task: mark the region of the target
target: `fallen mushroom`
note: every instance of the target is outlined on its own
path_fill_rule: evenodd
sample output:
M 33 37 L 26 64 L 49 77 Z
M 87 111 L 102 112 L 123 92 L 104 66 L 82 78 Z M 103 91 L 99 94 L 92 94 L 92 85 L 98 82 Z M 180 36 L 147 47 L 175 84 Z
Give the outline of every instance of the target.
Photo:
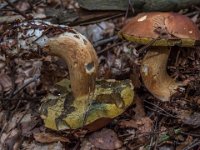
M 11 37 L 6 37 L 2 45 L 9 45 L 9 43 L 18 43 L 12 46 L 12 54 L 14 55 L 23 50 L 36 51 L 40 49 L 63 58 L 67 64 L 70 76 L 70 84 L 66 78 L 56 84 L 57 94 L 49 94 L 44 98 L 40 109 L 41 117 L 43 118 L 45 126 L 52 129 L 57 130 L 75 129 L 83 127 L 91 131 L 95 130 L 102 127 L 115 117 L 122 113 L 132 104 L 134 95 L 133 88 L 130 80 L 119 81 L 113 80 L 100 80 L 96 81 L 96 74 L 98 67 L 98 59 L 95 50 L 89 41 L 82 35 L 72 28 L 65 26 L 53 25 L 49 23 L 40 21 L 32 21 L 15 25 L 15 29 L 13 32 L 18 31 L 13 35 L 17 35 L 17 38 Z M 18 42 L 13 42 L 16 38 Z
M 175 13 L 169 12 L 171 13 L 165 12 L 152 12 L 150 13 L 143 13 L 139 14 L 133 18 L 128 21 L 119 33 L 119 36 L 129 41 L 135 42 L 141 44 L 147 44 L 152 42 L 151 46 L 147 48 L 148 50 L 145 56 L 142 61 L 141 68 L 141 73 L 142 79 L 146 87 L 154 96 L 162 101 L 169 101 L 171 96 L 176 93 L 178 87 L 184 83 L 175 81 L 175 79 L 171 78 L 168 74 L 166 70 L 168 58 L 171 50 L 173 46 L 188 47 L 193 47 L 199 43 L 200 37 L 200 32 L 195 24 L 188 17 Z

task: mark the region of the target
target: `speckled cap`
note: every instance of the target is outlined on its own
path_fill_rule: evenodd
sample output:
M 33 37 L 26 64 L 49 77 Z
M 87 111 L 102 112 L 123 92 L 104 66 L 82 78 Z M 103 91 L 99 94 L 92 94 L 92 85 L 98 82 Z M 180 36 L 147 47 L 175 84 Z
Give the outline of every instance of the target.
M 200 32 L 198 28 L 194 22 L 187 17 L 183 15 L 177 13 L 167 12 L 152 12 L 148 13 L 142 13 L 128 20 L 127 22 L 119 33 L 119 36 L 129 41 L 132 41 L 141 44 L 146 44 L 155 39 L 156 39 L 154 43 L 152 44 L 155 46 L 173 46 L 175 45 L 189 47 L 196 45 L 199 45 L 200 41 Z

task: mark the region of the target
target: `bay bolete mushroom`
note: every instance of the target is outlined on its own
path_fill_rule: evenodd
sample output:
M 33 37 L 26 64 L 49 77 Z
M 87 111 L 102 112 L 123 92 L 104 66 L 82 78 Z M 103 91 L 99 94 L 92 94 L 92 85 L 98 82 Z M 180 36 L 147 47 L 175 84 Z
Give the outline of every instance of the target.
M 135 42 L 141 44 L 147 44 L 151 42 L 151 46 L 147 48 L 147 52 L 142 61 L 141 68 L 141 73 L 142 79 L 146 87 L 154 96 L 162 101 L 169 101 L 171 96 L 176 92 L 178 87 L 183 84 L 174 80 L 174 79 L 169 76 L 166 70 L 168 58 L 171 50 L 173 46 L 188 47 L 193 47 L 199 43 L 200 39 L 200 32 L 195 24 L 187 17 L 183 15 L 177 13 L 167 12 L 151 12 L 149 13 L 143 13 L 139 14 L 128 21 L 119 33 L 119 36 L 129 41 Z
M 70 84 L 66 78 L 55 84 L 57 91 L 56 93 L 50 93 L 42 100 L 42 104 L 40 108 L 40 113 L 46 127 L 56 130 L 77 129 L 83 127 L 91 131 L 95 130 L 102 127 L 115 117 L 122 113 L 132 104 L 134 95 L 133 88 L 130 80 L 117 81 L 115 80 L 100 80 L 96 81 L 96 76 L 98 68 L 98 60 L 96 52 L 90 42 L 82 35 L 70 27 L 58 25 L 54 25 L 48 22 L 38 21 L 29 21 L 27 22 L 15 24 L 11 33 L 4 37 L 5 40 L 0 44 L 3 47 L 8 47 L 9 43 L 14 43 L 10 49 L 10 46 L 8 52 L 13 55 L 18 55 L 22 52 L 38 51 L 39 49 L 62 58 L 68 66 L 70 78 Z
M 75 32 L 65 32 L 65 33 L 49 40 L 46 47 L 50 53 L 59 56 L 65 60 L 69 69 L 70 78 L 71 84 L 71 93 L 68 88 L 69 85 L 66 80 L 57 83 L 57 87 L 60 91 L 60 94 L 56 96 L 51 94 L 44 98 L 45 102 L 41 105 L 41 113 L 45 123 L 45 126 L 52 129 L 58 130 L 75 129 L 83 127 L 91 131 L 98 129 L 104 126 L 109 122 L 115 117 L 119 115 L 126 110 L 126 108 L 132 104 L 133 98 L 133 87 L 130 80 L 119 81 L 113 80 L 104 80 L 96 81 L 96 75 L 98 63 L 98 59 L 95 51 L 93 47 L 89 41 L 85 37 L 79 33 Z

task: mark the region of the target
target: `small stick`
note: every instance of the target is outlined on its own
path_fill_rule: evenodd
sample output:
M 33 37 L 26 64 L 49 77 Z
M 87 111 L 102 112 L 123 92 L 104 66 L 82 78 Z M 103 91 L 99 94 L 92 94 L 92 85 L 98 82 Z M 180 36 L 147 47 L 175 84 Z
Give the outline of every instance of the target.
M 155 41 L 161 38 L 157 38 L 150 41 L 150 42 L 138 50 L 139 55 L 140 54 L 145 52 L 148 47 L 153 46 L 151 45 L 155 43 L 153 42 L 157 42 Z
M 157 105 L 147 101 L 148 100 L 145 100 L 143 101 L 157 108 L 158 110 L 163 112 L 167 115 L 174 118 L 178 118 L 179 117 L 172 115 L 174 114 L 171 114 L 163 109 Z
M 129 9 L 131 9 L 134 16 L 135 12 L 135 11 L 132 4 L 130 0 L 128 0 L 129 2 L 128 3 L 128 7 L 125 14 L 124 25 L 126 20 L 127 20 L 129 12 Z
M 99 55 L 117 46 L 122 44 L 124 42 L 117 42 L 119 43 L 115 43 L 110 46 L 105 48 L 100 51 L 97 51 L 98 56 Z
M 12 96 L 13 97 L 19 93 L 19 92 L 25 88 L 27 87 L 25 86 L 27 86 L 31 83 L 37 80 L 40 76 L 41 75 L 35 75 L 31 80 L 27 82 L 20 88 L 16 90 Z
M 200 140 L 195 139 L 190 145 L 186 146 L 183 150 L 190 150 L 194 148 L 195 147 L 200 145 Z
M 118 36 L 116 35 L 111 37 L 110 37 L 106 39 L 101 40 L 94 43 L 94 47 L 97 47 L 103 45 L 107 43 L 118 39 Z

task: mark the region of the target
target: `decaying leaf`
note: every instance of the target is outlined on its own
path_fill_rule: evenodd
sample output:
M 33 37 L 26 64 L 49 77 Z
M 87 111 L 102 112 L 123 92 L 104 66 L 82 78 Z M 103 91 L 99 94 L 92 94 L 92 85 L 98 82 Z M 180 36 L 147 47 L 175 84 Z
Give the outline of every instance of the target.
M 120 127 L 125 128 L 136 128 L 137 130 L 138 126 L 135 120 L 130 120 L 126 121 L 128 120 L 124 120 L 119 123 Z
M 137 95 L 135 95 L 135 102 L 136 106 L 134 110 L 135 114 L 134 118 L 135 116 L 135 119 L 139 119 L 145 117 L 144 105 L 142 99 Z
M 137 120 L 136 122 L 138 126 L 138 131 L 139 129 L 140 133 L 146 133 L 151 132 L 152 128 L 153 122 L 149 117 L 144 117 L 142 118 Z
M 96 132 L 94 133 L 89 136 L 89 141 L 97 148 L 109 150 L 117 149 L 121 147 L 122 146 L 122 142 L 118 139 L 117 135 L 113 130 L 104 128 L 104 129 L 100 130 L 102 131 Z
M 124 120 L 119 123 L 119 125 L 123 128 L 134 128 L 138 129 L 140 133 L 147 133 L 151 131 L 153 123 L 151 119 L 148 117 L 144 117 L 136 120 Z
M 20 130 L 15 128 L 16 129 L 11 130 L 8 134 L 4 133 L 2 135 L 0 141 L 0 149 L 3 149 L 1 150 L 5 149 L 14 150 L 18 150 L 20 145 L 20 143 L 22 139 L 21 137 L 20 139 L 21 133 L 21 131 Z
M 196 128 L 200 127 L 200 113 L 196 112 L 192 113 L 194 114 L 185 115 L 182 120 L 184 124 L 189 125 L 195 128 Z
M 26 92 L 30 94 L 34 94 L 38 85 L 40 84 L 40 80 L 39 79 L 35 80 L 34 79 L 36 76 L 40 76 L 41 73 L 42 61 L 38 60 L 29 60 L 15 59 L 15 63 L 17 64 L 17 68 L 16 73 L 17 71 L 15 83 L 16 84 L 18 89 L 22 88 L 24 85 L 32 80 L 34 80 L 34 81 L 29 84 L 25 87 Z
M 114 32 L 115 25 L 113 23 L 107 22 L 100 22 L 102 23 L 92 25 L 84 26 L 80 26 L 76 27 L 77 30 L 84 35 L 92 42 L 96 42 L 105 38 L 106 37 L 108 37 L 113 36 Z
M 95 147 L 89 140 L 85 138 L 82 142 L 80 146 L 80 150 L 91 150 L 95 149 Z
M 1 73 L 0 76 L 0 93 L 7 92 L 9 92 L 12 88 L 12 81 L 10 77 L 6 74 L 5 73 Z
M 30 143 L 26 141 L 24 141 L 22 145 L 22 148 L 26 150 L 65 150 L 64 146 L 61 142 L 46 144 L 42 144 L 34 141 Z
M 176 149 L 177 150 L 182 150 L 189 144 L 191 144 L 194 139 L 193 140 L 192 136 L 188 136 L 185 141 L 180 144 Z
M 45 133 L 41 132 L 42 133 L 34 133 L 34 138 L 37 142 L 44 143 L 51 143 L 60 141 L 61 142 L 66 142 L 64 143 L 69 142 L 69 139 L 65 137 L 56 135 L 54 134 L 49 133 Z

